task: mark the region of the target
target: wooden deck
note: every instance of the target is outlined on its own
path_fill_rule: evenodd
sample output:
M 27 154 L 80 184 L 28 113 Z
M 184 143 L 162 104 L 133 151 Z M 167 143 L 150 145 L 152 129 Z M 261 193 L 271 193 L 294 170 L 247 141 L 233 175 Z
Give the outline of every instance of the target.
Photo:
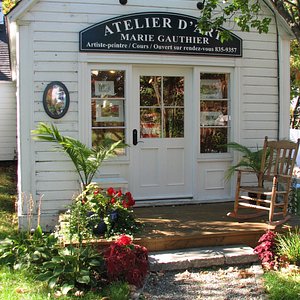
M 224 203 L 190 205 L 166 206 L 135 208 L 134 211 L 138 219 L 143 222 L 145 226 L 141 234 L 135 237 L 135 242 L 145 246 L 150 251 L 154 251 L 176 249 L 223 245 L 243 244 L 255 247 L 259 238 L 267 229 L 266 218 L 262 217 L 254 220 L 241 222 L 226 216 L 227 212 L 231 211 L 233 207 L 233 202 L 226 202 Z M 290 222 L 276 228 L 277 231 L 287 230 L 291 226 L 300 226 L 300 218 L 293 216 Z

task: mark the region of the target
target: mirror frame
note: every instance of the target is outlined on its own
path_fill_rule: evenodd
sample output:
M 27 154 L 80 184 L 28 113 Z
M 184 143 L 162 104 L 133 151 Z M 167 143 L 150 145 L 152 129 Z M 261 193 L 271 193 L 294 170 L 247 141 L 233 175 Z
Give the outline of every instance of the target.
M 43 94 L 43 105 L 44 109 L 48 116 L 49 116 L 54 119 L 58 119 L 63 117 L 67 112 L 69 107 L 70 102 L 70 98 L 69 93 L 67 88 L 62 82 L 58 81 L 51 81 L 46 87 Z M 65 106 L 61 113 L 57 114 L 52 114 L 54 113 L 50 111 L 47 102 L 47 95 L 50 89 L 52 89 L 55 85 L 58 86 L 63 89 L 64 92 L 66 96 L 65 103 L 66 101 Z

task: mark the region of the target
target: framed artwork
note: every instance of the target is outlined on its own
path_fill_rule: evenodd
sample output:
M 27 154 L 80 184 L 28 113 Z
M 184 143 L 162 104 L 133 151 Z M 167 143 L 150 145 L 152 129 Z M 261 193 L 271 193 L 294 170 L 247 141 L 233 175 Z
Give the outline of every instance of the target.
M 221 99 L 223 98 L 222 91 L 222 83 L 220 79 L 202 79 L 200 82 L 200 87 L 201 99 Z
M 100 99 L 102 100 L 97 100 L 96 105 L 96 122 L 123 122 L 124 120 L 124 107 L 123 109 L 124 104 L 123 100 L 110 100 Z
M 108 96 L 113 96 L 115 95 L 114 86 L 114 81 L 95 81 L 95 96 L 99 96 L 103 97 Z

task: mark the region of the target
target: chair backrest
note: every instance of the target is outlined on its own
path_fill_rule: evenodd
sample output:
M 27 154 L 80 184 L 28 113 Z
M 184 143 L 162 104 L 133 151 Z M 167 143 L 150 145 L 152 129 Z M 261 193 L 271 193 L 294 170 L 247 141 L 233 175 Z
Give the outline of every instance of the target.
M 261 168 L 261 172 L 262 176 L 260 180 L 271 180 L 276 175 L 285 175 L 285 177 L 279 178 L 279 181 L 283 181 L 288 182 L 291 180 L 296 159 L 299 147 L 300 139 L 298 139 L 297 143 L 287 140 L 272 141 L 268 141 L 268 137 L 265 137 L 263 152 Z

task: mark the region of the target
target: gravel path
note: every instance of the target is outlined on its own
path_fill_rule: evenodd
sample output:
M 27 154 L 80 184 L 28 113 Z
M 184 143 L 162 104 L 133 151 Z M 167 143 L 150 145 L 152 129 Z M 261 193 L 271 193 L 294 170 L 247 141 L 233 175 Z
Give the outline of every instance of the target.
M 230 267 L 216 268 L 195 270 L 183 271 L 174 271 L 151 273 L 148 278 L 139 299 L 152 300 L 188 300 L 205 299 L 209 300 L 250 299 L 260 300 L 267 299 L 263 286 L 261 276 L 263 273 L 261 266 L 259 265 L 248 266 Z

